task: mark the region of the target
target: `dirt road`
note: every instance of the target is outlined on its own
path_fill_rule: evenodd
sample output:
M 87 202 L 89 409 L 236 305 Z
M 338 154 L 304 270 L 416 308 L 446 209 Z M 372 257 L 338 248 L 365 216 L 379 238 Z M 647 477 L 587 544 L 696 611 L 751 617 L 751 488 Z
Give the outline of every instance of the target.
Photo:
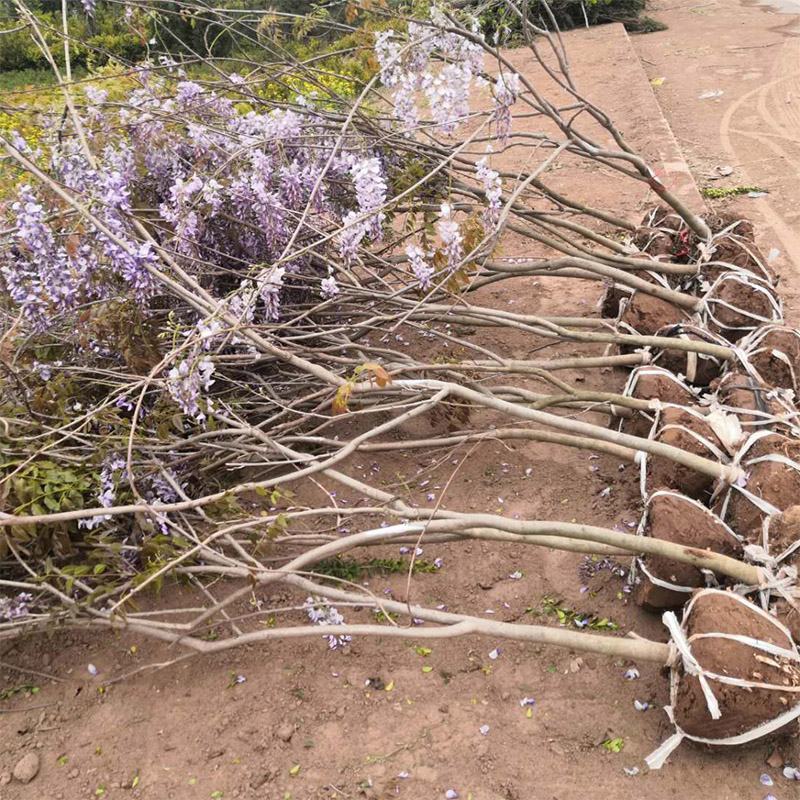
M 725 203 L 756 221 L 764 252 L 779 250 L 776 262 L 784 277 L 783 298 L 791 312 L 797 309 L 800 282 L 800 88 L 800 4 L 783 4 L 798 13 L 780 13 L 776 8 L 723 0 L 703 3 L 693 0 L 676 3 L 660 0 L 652 5 L 652 13 L 670 26 L 667 31 L 632 38 L 669 123 L 699 184 L 705 187 L 756 187 L 769 193 L 761 198 L 744 197 Z

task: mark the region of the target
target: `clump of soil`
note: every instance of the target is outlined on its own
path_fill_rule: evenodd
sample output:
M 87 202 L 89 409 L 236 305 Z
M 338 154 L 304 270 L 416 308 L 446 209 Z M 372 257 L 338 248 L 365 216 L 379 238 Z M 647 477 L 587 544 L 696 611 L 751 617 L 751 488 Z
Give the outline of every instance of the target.
M 727 272 L 714 282 L 705 297 L 705 303 L 708 328 L 734 343 L 764 323 L 781 320 L 781 309 L 780 302 L 769 284 L 752 276 L 746 276 L 733 272 Z
M 800 331 L 787 326 L 777 325 L 769 325 L 753 333 L 743 345 L 749 364 L 755 369 L 761 379 L 768 385 L 800 392 L 796 367 L 800 367 Z
M 701 413 L 691 408 L 669 407 L 663 410 L 658 430 L 653 438 L 657 441 L 674 446 L 690 453 L 717 461 L 724 447 Z M 689 467 L 660 456 L 647 455 L 646 487 L 648 492 L 663 489 L 677 490 L 695 499 L 704 498 L 709 493 L 714 479 Z
M 771 435 L 759 439 L 755 443 L 743 445 L 747 449 L 743 458 L 740 452 L 739 460 L 747 475 L 745 485 L 728 487 L 726 496 L 715 506 L 720 509 L 720 514 L 736 533 L 749 541 L 760 541 L 762 521 L 769 516 L 772 508 L 776 514 L 793 506 L 800 495 L 800 441 L 783 436 Z M 748 495 L 752 495 L 756 500 L 751 499 Z
M 646 253 L 654 258 L 671 261 L 674 256 L 675 244 L 673 236 L 661 230 L 650 228 L 641 228 L 636 231 L 634 238 L 634 242 L 641 252 Z
M 793 652 L 795 645 L 789 635 L 754 606 L 730 594 L 716 591 L 704 591 L 696 596 L 684 615 L 684 627 L 694 656 L 702 668 L 717 675 L 770 685 L 775 688 L 738 687 L 709 677 L 709 684 L 719 704 L 721 719 L 712 719 L 698 678 L 681 671 L 673 707 L 677 725 L 691 736 L 713 739 L 722 739 L 742 734 L 778 717 L 800 701 L 798 693 L 785 691 L 785 687 L 800 687 L 800 670 L 798 662 L 779 655 L 769 654 L 752 646 L 714 635 L 722 632 L 749 637 Z M 708 638 L 694 638 L 709 633 Z
M 715 356 L 697 353 L 692 353 L 676 350 L 665 349 L 658 352 L 654 359 L 657 364 L 672 372 L 685 376 L 688 383 L 698 386 L 706 386 L 719 376 L 724 362 Z M 729 344 L 725 339 L 712 333 L 706 329 L 695 325 L 687 324 L 669 325 L 657 331 L 656 336 L 676 338 L 684 338 L 692 341 L 703 342 L 725 346 Z
M 747 372 L 735 370 L 726 374 L 712 384 L 711 388 L 714 392 L 716 400 L 729 413 L 735 414 L 745 429 L 750 431 L 760 429 L 773 429 L 784 421 L 788 424 L 799 414 L 791 402 L 783 398 L 777 391 Z
M 633 370 L 624 391 L 625 396 L 648 400 L 657 399 L 662 404 L 670 404 L 680 406 L 692 405 L 697 399 L 689 388 L 668 370 L 648 365 L 639 367 Z M 649 436 L 655 420 L 655 411 L 634 410 L 633 415 L 623 420 L 619 429 L 624 433 L 645 438 Z
M 620 326 L 623 331 L 632 331 L 641 335 L 654 335 L 663 327 L 680 323 L 689 319 L 688 314 L 683 310 L 662 299 L 637 291 L 626 305 L 620 316 Z
M 784 625 L 790 632 L 793 638 L 796 642 L 800 637 L 800 608 L 791 605 L 787 600 L 781 598 L 773 605 L 772 612 L 776 619 Z
M 645 515 L 646 520 L 643 535 L 695 548 L 703 549 L 738 558 L 742 556 L 742 545 L 730 528 L 711 512 L 696 501 L 677 493 L 669 492 L 656 492 L 649 500 Z M 679 607 L 688 599 L 688 590 L 706 585 L 705 577 L 701 570 L 689 564 L 678 562 L 661 556 L 645 555 L 638 560 L 641 571 L 640 580 L 635 589 L 634 598 L 638 605 L 653 610 Z M 673 589 L 653 582 L 651 578 L 670 584 L 677 588 Z

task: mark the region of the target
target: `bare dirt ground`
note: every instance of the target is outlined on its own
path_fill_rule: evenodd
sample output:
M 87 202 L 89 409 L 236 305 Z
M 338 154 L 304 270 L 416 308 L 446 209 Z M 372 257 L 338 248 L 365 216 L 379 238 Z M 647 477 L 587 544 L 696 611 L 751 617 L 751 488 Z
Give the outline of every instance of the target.
M 92 798 L 308 800 L 342 798 L 444 798 L 448 789 L 475 800 L 546 800 L 707 798 L 711 800 L 761 800 L 770 791 L 780 800 L 797 796 L 778 770 L 764 765 L 772 748 L 764 743 L 720 753 L 683 745 L 661 772 L 646 772 L 642 760 L 670 732 L 661 708 L 667 700 L 667 682 L 656 666 L 639 663 L 640 679 L 625 680 L 628 662 L 478 638 L 428 643 L 430 654 L 407 643 L 357 639 L 346 652 L 330 652 L 322 639 L 263 645 L 181 662 L 114 681 L 145 665 L 177 659 L 180 652 L 126 635 L 113 639 L 73 634 L 20 644 L 0 654 L 0 687 L 38 686 L 37 693 L 20 692 L 0 702 L 0 799 L 5 800 L 79 800 Z M 559 600 L 559 606 L 610 620 L 626 631 L 666 640 L 660 621 L 625 601 L 621 578 L 606 571 L 589 580 L 580 574 L 581 555 L 510 546 L 423 544 L 425 559 L 443 558 L 439 572 L 413 576 L 411 598 L 499 619 L 559 624 L 544 598 Z M 462 465 L 443 499 L 447 507 L 485 510 L 530 518 L 587 521 L 626 529 L 639 518 L 637 475 L 614 459 L 546 445 L 485 443 Z M 567 36 L 576 79 L 582 90 L 621 123 L 629 140 L 678 181 L 685 171 L 657 116 L 647 80 L 620 28 L 606 28 Z M 465 451 L 408 457 L 355 457 L 347 467 L 356 475 L 370 474 L 381 486 L 403 487 L 421 506 L 439 495 Z M 486 293 L 484 301 L 534 313 L 594 315 L 601 286 L 575 281 L 529 279 Z M 644 190 L 625 191 L 591 170 L 567 166 L 556 175 L 559 184 L 637 221 L 649 203 Z M 473 338 L 509 355 L 528 356 L 539 343 L 521 337 L 492 342 L 490 333 L 477 331 Z M 41 756 L 40 774 L 27 786 L 5 780 L 16 762 L 32 750 Z M 369 576 L 371 590 L 407 596 L 405 576 Z M 585 384 L 619 389 L 625 375 L 608 371 L 593 373 Z M 503 246 L 503 256 L 527 255 L 527 245 L 510 236 Z M 266 592 L 252 599 L 267 607 L 289 603 L 289 596 Z M 705 154 L 692 150 L 692 167 L 722 159 L 711 146 Z M 785 190 L 788 207 L 798 191 L 787 183 L 773 187 L 770 204 Z M 598 352 L 586 346 L 544 350 L 547 355 Z M 666 37 L 690 37 L 671 30 L 653 40 L 668 60 Z M 757 44 L 757 30 L 740 28 L 737 41 Z M 424 348 L 429 340 L 410 335 L 397 346 Z M 367 621 L 367 611 L 342 609 L 348 621 Z M 622 738 L 622 752 L 608 752 L 602 741 Z M 777 785 L 768 791 L 758 780 L 763 771 L 771 774 Z M 787 743 L 785 756 L 797 762 L 797 744 Z M 800 284 L 786 265 L 786 289 Z M 701 105 L 684 120 L 707 113 L 710 106 Z M 634 709 L 634 700 L 651 704 L 646 712 Z M 756 22 L 767 19 L 763 12 L 749 10 Z M 760 64 L 762 50 L 744 56 Z M 517 156 L 511 151 L 503 165 L 510 168 Z M 354 500 L 339 490 L 337 503 Z M 748 211 L 764 203 L 742 201 Z M 180 591 L 167 590 L 173 603 Z

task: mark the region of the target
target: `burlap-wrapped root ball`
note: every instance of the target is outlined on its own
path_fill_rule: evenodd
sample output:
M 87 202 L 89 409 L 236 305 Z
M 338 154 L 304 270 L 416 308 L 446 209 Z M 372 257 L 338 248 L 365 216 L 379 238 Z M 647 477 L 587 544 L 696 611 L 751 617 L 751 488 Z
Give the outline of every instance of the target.
M 708 328 L 731 342 L 736 342 L 755 329 L 765 324 L 782 321 L 782 306 L 780 300 L 769 282 L 746 272 L 726 272 L 716 279 L 703 298 L 703 315 Z
M 693 408 L 666 407 L 659 414 L 658 428 L 651 437 L 655 440 L 681 449 L 689 453 L 725 463 L 728 461 L 724 446 L 702 412 Z M 647 454 L 641 460 L 643 496 L 647 496 L 658 489 L 667 489 L 679 491 L 695 499 L 702 499 L 709 495 L 714 481 L 712 477 L 665 457 Z
M 748 272 L 773 284 L 774 277 L 763 255 L 751 238 L 737 232 L 746 230 L 741 223 L 729 227 L 714 236 L 706 249 L 711 259 L 701 265 L 700 274 L 705 280 L 712 282 L 722 274 L 729 271 Z
M 697 501 L 674 491 L 656 491 L 648 498 L 638 530 L 639 535 L 645 536 L 699 549 L 707 550 L 736 558 L 742 557 L 742 544 L 733 531 L 712 512 Z M 682 606 L 695 589 L 709 585 L 709 581 L 716 586 L 717 578 L 690 564 L 675 561 L 662 556 L 649 554 L 638 557 L 632 573 L 635 577 L 634 598 L 637 604 L 651 610 L 660 610 Z
M 618 330 L 623 333 L 629 333 L 652 336 L 664 327 L 690 321 L 688 312 L 664 300 L 637 290 L 622 306 L 617 325 Z
M 618 319 L 621 313 L 628 305 L 636 292 L 632 288 L 622 284 L 612 282 L 607 285 L 600 303 L 600 313 L 603 318 L 612 319 Z M 641 269 L 630 273 L 636 277 L 664 288 L 671 288 L 665 276 L 659 273 Z
M 725 487 L 714 502 L 714 509 L 725 522 L 740 536 L 750 542 L 760 542 L 763 524 L 766 519 L 780 513 L 796 503 L 800 495 L 800 441 L 762 430 L 751 435 L 741 447 L 735 459 L 744 470 L 746 476 L 736 483 Z
M 781 513 L 768 518 L 763 525 L 763 537 L 757 546 L 750 545 L 747 549 L 747 554 L 754 563 L 767 563 L 778 580 L 786 573 L 786 569 L 793 570 L 800 566 L 800 505 L 792 505 Z M 784 586 L 782 591 L 773 588 L 770 610 L 789 630 L 796 642 L 800 641 L 800 592 L 796 584 Z
M 718 590 L 704 589 L 695 594 L 684 610 L 682 623 L 669 611 L 663 618 L 671 633 L 676 656 L 671 672 L 670 706 L 666 709 L 677 731 L 645 760 L 651 768 L 659 768 L 683 738 L 711 745 L 734 745 L 743 744 L 779 731 L 800 716 L 800 655 L 788 630 L 777 620 L 739 595 Z
M 669 207 L 656 207 L 645 214 L 640 227 L 633 233 L 632 242 L 640 251 L 660 260 L 682 263 L 686 262 L 690 254 L 690 250 L 687 244 L 689 232 L 684 220 Z
M 776 324 L 764 326 L 754 331 L 740 343 L 749 370 L 769 386 L 793 391 L 796 397 L 800 397 L 800 331 L 790 327 Z
M 624 396 L 653 401 L 651 410 L 635 409 L 631 416 L 622 419 L 618 427 L 624 433 L 645 438 L 649 436 L 655 422 L 657 408 L 667 405 L 684 406 L 694 404 L 697 400 L 695 393 L 680 379 L 667 370 L 649 365 L 644 365 L 635 368 L 630 374 L 623 392 Z
M 795 434 L 800 432 L 800 413 L 790 398 L 786 390 L 773 388 L 767 385 L 757 377 L 742 370 L 731 370 L 712 383 L 710 388 L 714 393 L 714 401 L 727 413 L 734 414 L 739 420 L 743 430 L 748 433 L 761 429 Z
M 707 386 L 721 374 L 725 361 L 713 355 L 669 349 L 655 351 L 653 363 L 685 378 L 687 383 L 697 386 Z M 729 341 L 697 325 L 685 323 L 677 325 L 670 325 L 658 330 L 656 336 L 679 338 L 729 347 Z

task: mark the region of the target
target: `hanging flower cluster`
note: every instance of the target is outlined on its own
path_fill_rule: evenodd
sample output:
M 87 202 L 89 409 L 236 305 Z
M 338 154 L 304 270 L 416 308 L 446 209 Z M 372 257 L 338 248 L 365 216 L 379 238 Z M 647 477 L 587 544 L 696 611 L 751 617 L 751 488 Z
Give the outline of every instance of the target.
M 194 418 L 198 422 L 205 422 L 208 411 L 212 410 L 213 405 L 211 400 L 202 396 L 214 383 L 212 376 L 215 370 L 214 363 L 205 356 L 192 359 L 183 359 L 175 366 L 169 370 L 166 383 L 169 394 L 187 416 Z
M 380 240 L 388 191 L 382 156 L 376 151 L 364 152 L 362 139 L 337 143 L 325 133 L 324 122 L 311 108 L 240 112 L 230 98 L 185 79 L 175 83 L 145 73 L 143 84 L 123 102 L 108 103 L 104 90 L 88 92 L 84 121 L 95 155 L 84 154 L 77 137 L 53 149 L 52 170 L 55 179 L 74 191 L 98 224 L 74 226 L 66 215 L 54 213 L 59 205 L 47 192 L 23 185 L 13 206 L 13 245 L 0 255 L 0 275 L 8 293 L 34 328 L 41 331 L 81 304 L 105 297 L 129 295 L 145 308 L 155 291 L 159 248 L 166 248 L 188 272 L 199 276 L 241 273 L 240 290 L 246 296 L 255 288 L 255 297 L 229 298 L 233 305 L 256 299 L 256 308 L 244 303 L 249 320 L 278 320 L 285 273 L 308 269 L 321 283 L 326 278 L 306 255 L 294 259 L 292 254 L 341 230 L 337 240 L 320 246 L 352 260 L 362 243 Z M 138 206 L 158 209 L 157 225 L 149 227 L 149 240 L 135 226 L 133 196 Z M 219 279 L 219 295 L 228 293 L 229 278 Z
M 448 270 L 452 272 L 459 267 L 464 254 L 463 247 L 463 236 L 459 225 L 455 219 L 452 205 L 442 202 L 439 214 L 439 222 L 435 225 L 442 242 L 442 250 L 446 258 Z
M 484 219 L 488 227 L 497 224 L 500 215 L 502 191 L 502 182 L 498 172 L 490 168 L 488 164 L 488 158 L 485 156 L 478 161 L 476 165 L 476 176 L 481 182 L 487 202 L 487 208 L 484 214 Z
M 520 93 L 521 87 L 520 75 L 513 73 L 503 72 L 497 77 L 494 87 L 495 115 L 497 135 L 503 145 L 507 144 L 511 129 L 511 107 L 516 101 Z
M 140 85 L 123 100 L 109 101 L 105 89 L 86 89 L 86 101 L 79 109 L 92 153 L 86 152 L 78 135 L 53 142 L 49 165 L 52 178 L 67 189 L 92 216 L 82 218 L 46 187 L 20 186 L 10 210 L 5 246 L 0 248 L 0 286 L 35 334 L 59 327 L 61 342 L 82 342 L 98 358 L 114 359 L 114 351 L 83 341 L 74 316 L 98 300 L 132 301 L 146 317 L 166 302 L 158 296 L 159 277 L 176 263 L 246 326 L 278 322 L 291 286 L 317 286 L 318 295 L 328 300 L 340 294 L 339 279 L 334 264 L 356 260 L 360 248 L 382 239 L 389 190 L 384 154 L 360 134 L 331 135 L 326 118 L 309 106 L 242 111 L 231 98 L 186 79 L 177 67 L 170 65 L 166 77 L 143 71 Z M 163 387 L 188 417 L 201 423 L 209 410 L 203 395 L 213 383 L 214 364 L 204 353 L 218 337 L 219 320 L 214 331 L 193 331 L 201 345 L 169 366 Z M 14 135 L 15 146 L 29 157 L 35 156 L 21 137 Z M 240 342 L 234 331 L 228 342 Z
M 426 259 L 425 254 L 421 247 L 413 244 L 406 247 L 406 254 L 409 260 L 410 267 L 420 287 L 424 291 L 429 290 L 432 286 L 432 280 L 435 271 Z
M 375 51 L 381 70 L 381 82 L 391 91 L 395 116 L 408 131 L 422 124 L 418 98 L 424 97 L 434 126 L 446 133 L 451 133 L 470 115 L 470 96 L 473 89 L 487 85 L 483 73 L 484 50 L 478 42 L 452 29 L 451 23 L 441 9 L 435 6 L 431 9 L 429 26 L 414 21 L 408 24 L 407 41 L 392 29 L 376 33 Z M 520 76 L 515 73 L 501 72 L 493 86 L 494 113 L 497 137 L 505 145 L 510 134 L 511 122 L 510 107 L 516 102 L 521 90 Z M 471 33 L 480 37 L 480 25 L 473 18 Z
M 116 454 L 112 454 L 103 461 L 100 474 L 100 491 L 97 497 L 97 503 L 107 509 L 115 504 L 119 473 L 126 468 L 127 463 L 125 459 Z M 79 527 L 90 530 L 95 528 L 112 518 L 108 515 L 99 515 L 79 521 Z
M 448 31 L 450 24 L 443 12 L 434 7 L 431 11 L 431 25 L 409 22 L 407 42 L 403 42 L 393 29 L 376 33 L 375 51 L 381 68 L 381 82 L 391 91 L 397 117 L 408 130 L 420 125 L 420 113 L 416 98 L 420 92 L 425 98 L 434 122 L 444 133 L 452 133 L 458 124 L 469 115 L 470 107 L 469 100 L 472 87 L 478 81 L 483 69 L 483 47 L 458 33 Z M 443 65 L 436 67 L 431 61 L 435 53 Z M 474 32 L 480 30 L 474 21 Z

